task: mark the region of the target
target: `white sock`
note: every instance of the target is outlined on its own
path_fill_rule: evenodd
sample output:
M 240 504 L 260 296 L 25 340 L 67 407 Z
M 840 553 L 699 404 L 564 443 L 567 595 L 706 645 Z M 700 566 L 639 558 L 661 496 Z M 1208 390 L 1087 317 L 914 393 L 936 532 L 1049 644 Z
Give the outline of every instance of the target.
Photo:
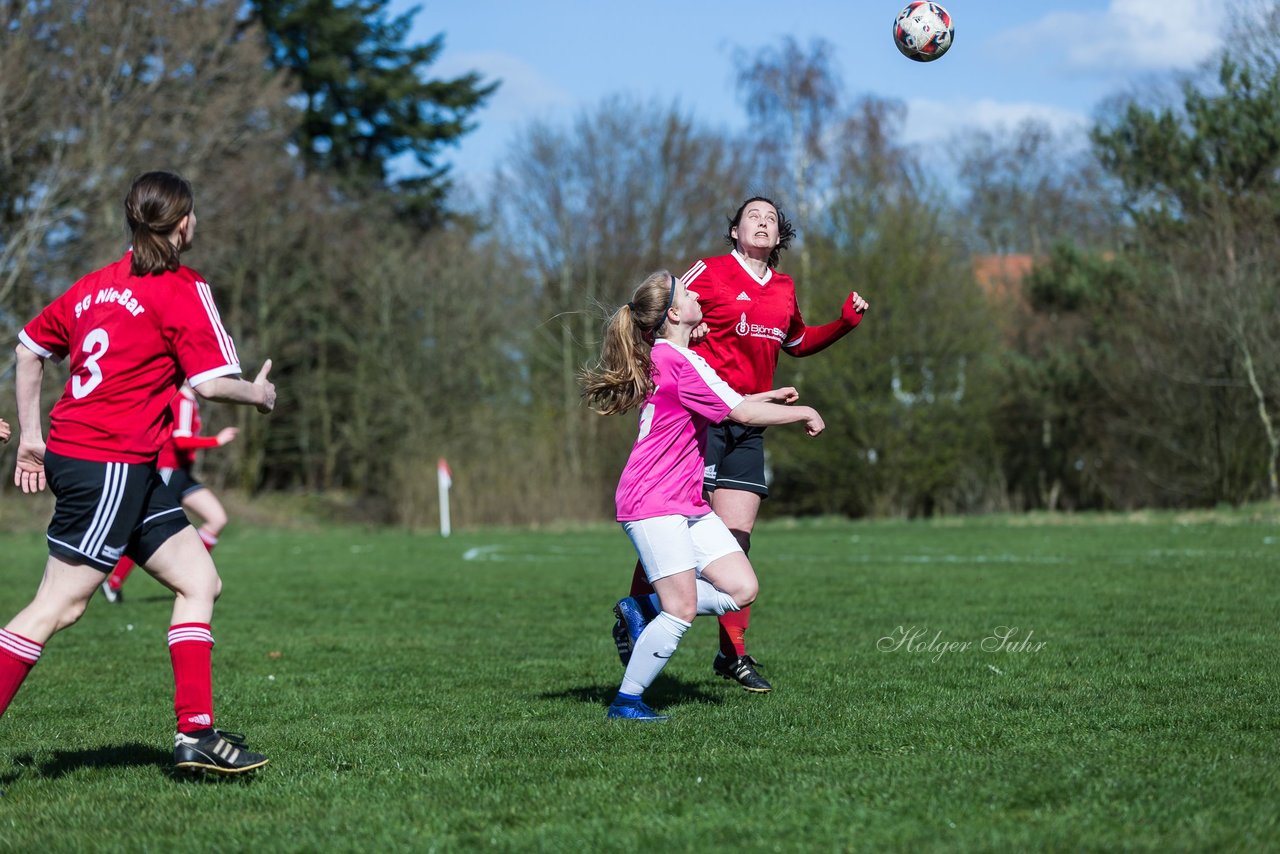
M 692 625 L 663 611 L 648 624 L 637 639 L 620 687 L 621 693 L 639 696 L 649 687 L 674 653 L 682 636 Z
M 697 615 L 718 615 L 741 610 L 732 597 L 717 588 L 708 581 L 702 578 L 696 578 L 697 600 Z

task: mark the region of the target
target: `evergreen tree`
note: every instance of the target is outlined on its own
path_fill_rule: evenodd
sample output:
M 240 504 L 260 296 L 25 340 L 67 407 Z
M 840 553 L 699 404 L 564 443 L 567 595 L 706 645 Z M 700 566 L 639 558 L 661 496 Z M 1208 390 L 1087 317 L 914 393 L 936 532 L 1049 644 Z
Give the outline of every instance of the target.
M 272 67 L 291 71 L 301 94 L 302 117 L 293 139 L 307 171 L 331 174 L 350 192 L 386 186 L 397 194 L 402 211 L 424 227 L 438 221 L 449 185 L 447 164 L 440 163 L 441 148 L 455 143 L 474 127 L 469 118 L 497 88 L 498 82 L 484 83 L 476 72 L 447 80 L 429 79 L 427 70 L 443 49 L 443 34 L 417 46 L 405 43 L 419 6 L 393 18 L 387 13 L 388 0 L 252 0 L 251 9 L 266 33 Z M 393 162 L 402 155 L 411 155 L 418 168 L 404 171 Z

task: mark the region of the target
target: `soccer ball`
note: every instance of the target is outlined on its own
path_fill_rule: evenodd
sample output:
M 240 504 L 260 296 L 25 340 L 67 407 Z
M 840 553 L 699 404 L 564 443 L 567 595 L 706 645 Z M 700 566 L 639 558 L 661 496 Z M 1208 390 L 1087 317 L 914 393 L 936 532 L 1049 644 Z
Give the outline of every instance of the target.
M 951 47 L 954 37 L 954 28 L 951 16 L 939 3 L 917 0 L 908 4 L 895 18 L 893 34 L 896 46 L 903 55 L 915 61 L 928 62 L 938 59 Z

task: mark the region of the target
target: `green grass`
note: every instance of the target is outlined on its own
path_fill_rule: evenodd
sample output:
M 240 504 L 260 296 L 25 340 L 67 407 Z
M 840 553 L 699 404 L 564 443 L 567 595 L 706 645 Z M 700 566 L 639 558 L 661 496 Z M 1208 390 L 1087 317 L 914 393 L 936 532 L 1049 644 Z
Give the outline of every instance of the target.
M 754 558 L 763 582 L 750 639 L 776 691 L 754 697 L 711 675 L 715 622 L 699 619 L 648 699 L 674 716 L 663 726 L 607 722 L 603 712 L 621 674 L 609 637 L 610 605 L 626 588 L 633 559 L 626 538 L 614 527 L 553 532 L 467 532 L 450 538 L 358 529 L 281 532 L 233 527 L 216 554 L 227 588 L 215 619 L 215 699 L 219 724 L 246 733 L 274 762 L 251 780 L 208 784 L 170 779 L 171 680 L 165 643 L 169 598 L 150 577 L 134 577 L 120 608 L 95 599 L 80 624 L 56 637 L 0 725 L 0 850 L 234 851 L 619 850 L 1256 850 L 1280 847 L 1280 678 L 1275 655 L 1280 597 L 1280 531 L 1273 521 L 1226 513 L 1196 517 L 1074 517 L 1067 524 L 1000 518 L 943 523 L 773 523 L 758 530 Z M 33 592 L 44 556 L 41 535 L 3 534 L 0 613 L 15 613 Z M 900 629 L 971 647 L 945 653 L 876 647 Z M 1045 646 L 1015 653 L 980 648 L 1002 625 Z

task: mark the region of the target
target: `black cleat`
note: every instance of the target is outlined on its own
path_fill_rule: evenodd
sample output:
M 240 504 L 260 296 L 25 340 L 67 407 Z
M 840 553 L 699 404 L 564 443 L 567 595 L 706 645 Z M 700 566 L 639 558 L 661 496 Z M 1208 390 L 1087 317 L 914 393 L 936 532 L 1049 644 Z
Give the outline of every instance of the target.
M 731 658 L 721 653 L 717 654 L 713 664 L 714 672 L 723 678 L 733 680 L 739 683 L 746 691 L 756 693 L 769 693 L 772 689 L 772 685 L 755 671 L 760 665 L 751 655 L 745 655 Z
M 630 638 L 621 618 L 616 619 L 612 629 L 612 636 L 621 662 L 624 667 L 628 665 L 631 657 L 632 649 Z
M 268 764 L 268 758 L 261 754 L 251 752 L 244 748 L 244 737 L 237 734 L 221 732 L 215 729 L 202 736 L 195 736 L 179 733 L 175 735 L 174 766 L 179 769 L 210 772 L 225 775 L 239 774 L 249 772 Z
M 108 580 L 104 580 L 100 586 L 102 592 L 105 600 L 109 603 L 114 604 L 119 604 L 123 602 L 123 593 L 122 589 L 112 588 Z

